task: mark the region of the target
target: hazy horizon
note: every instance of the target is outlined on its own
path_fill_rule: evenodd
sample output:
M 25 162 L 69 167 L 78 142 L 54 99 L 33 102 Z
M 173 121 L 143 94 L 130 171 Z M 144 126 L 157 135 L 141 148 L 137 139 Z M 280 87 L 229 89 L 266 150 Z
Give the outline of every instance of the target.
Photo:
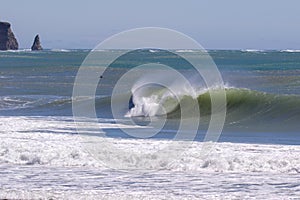
M 174 2 L 169 0 L 161 2 L 156 0 L 149 2 L 142 2 L 135 0 L 123 2 L 111 1 L 102 2 L 94 0 L 84 2 L 62 1 L 55 0 L 42 3 L 36 0 L 23 1 L 7 0 L 2 2 L 0 21 L 9 21 L 12 25 L 12 29 L 19 43 L 20 49 L 26 49 L 31 47 L 35 35 L 39 33 L 44 49 L 92 49 L 100 42 L 112 35 L 129 29 L 141 27 L 162 27 L 177 30 L 193 38 L 207 49 L 252 49 L 271 50 L 300 49 L 300 29 L 299 25 L 300 17 L 298 10 L 300 2 L 293 0 L 286 2 L 263 1 L 254 0 L 250 2 L 243 2 L 236 0 L 221 2 L 215 0 L 209 1 L 196 1 L 184 2 L 178 1 Z

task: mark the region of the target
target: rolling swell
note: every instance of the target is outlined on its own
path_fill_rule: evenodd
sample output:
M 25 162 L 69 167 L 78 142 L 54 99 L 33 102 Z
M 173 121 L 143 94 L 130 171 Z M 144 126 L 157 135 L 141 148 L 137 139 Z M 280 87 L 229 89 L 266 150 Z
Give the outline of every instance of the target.
M 232 88 L 230 89 L 226 89 L 226 97 L 227 115 L 234 115 L 238 117 L 254 115 L 272 119 L 279 117 L 280 118 L 286 117 L 286 121 L 287 120 L 295 118 L 300 119 L 300 96 L 294 95 L 284 95 L 272 94 L 250 90 L 248 89 Z M 211 100 L 209 92 L 205 92 L 197 97 L 201 115 L 205 116 L 211 114 Z M 180 106 L 177 106 L 175 110 L 168 114 L 175 114 L 180 112 Z M 184 96 L 180 101 L 185 101 L 193 97 L 189 96 Z
M 242 88 L 231 88 L 226 90 L 226 100 L 227 118 L 228 122 L 236 122 L 245 120 L 250 121 L 254 121 L 256 122 L 260 120 L 278 122 L 295 122 L 300 120 L 300 96 L 294 95 L 283 95 L 266 93 Z M 201 116 L 208 117 L 211 115 L 211 99 L 208 91 L 197 97 L 199 107 Z M 40 101 L 41 104 L 36 106 L 40 107 L 48 108 L 59 107 L 63 108 L 70 107 L 72 102 L 71 98 L 57 98 L 47 102 Z M 180 117 L 180 105 L 174 98 L 170 98 L 164 102 L 164 106 L 172 107 L 175 108 L 166 115 L 171 118 L 176 118 Z M 111 99 L 110 97 L 96 97 L 95 101 L 96 108 L 106 109 L 109 110 L 111 105 L 110 103 Z M 189 101 L 194 98 L 191 96 L 185 95 L 179 101 Z M 194 105 L 190 104 L 188 110 L 195 110 Z M 178 104 L 172 106 L 167 104 Z
M 239 88 L 226 89 L 226 97 L 227 101 L 226 106 L 226 119 L 225 126 L 230 127 L 239 127 L 244 129 L 248 129 L 264 127 L 270 130 L 279 128 L 280 129 L 298 131 L 300 118 L 300 96 L 294 95 L 285 95 L 273 94 Z M 208 91 L 196 97 L 199 105 L 202 122 L 208 122 L 211 116 L 211 99 Z M 172 112 L 168 113 L 168 117 L 173 119 L 180 118 L 180 106 L 178 105 Z M 181 100 L 181 102 L 193 98 L 190 96 L 184 96 Z

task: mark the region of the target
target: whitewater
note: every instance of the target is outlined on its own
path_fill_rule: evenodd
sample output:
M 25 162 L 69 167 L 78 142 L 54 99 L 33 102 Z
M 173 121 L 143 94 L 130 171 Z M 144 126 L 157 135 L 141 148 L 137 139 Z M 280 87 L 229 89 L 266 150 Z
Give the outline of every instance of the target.
M 208 157 L 201 158 L 199 154 L 203 142 L 194 142 L 184 154 L 184 158 L 165 165 L 164 161 L 156 158 L 138 160 L 137 149 L 142 152 L 149 151 L 166 143 L 169 141 L 149 140 L 117 139 L 105 138 L 116 145 L 134 150 L 131 155 L 113 155 L 120 162 L 126 162 L 137 167 L 143 167 L 150 170 L 140 171 L 134 171 L 114 170 L 99 161 L 89 154 L 82 144 L 81 137 L 74 133 L 75 127 L 70 117 L 15 117 L 5 118 L 1 117 L 0 165 L 1 171 L 1 191 L 0 198 L 77 198 L 81 199 L 106 198 L 134 199 L 150 197 L 155 198 L 163 198 L 167 193 L 171 199 L 194 198 L 208 199 L 257 198 L 280 199 L 286 197 L 299 197 L 300 149 L 299 145 L 282 145 L 217 143 Z M 103 122 L 100 126 L 109 127 L 111 123 Z M 112 155 L 105 155 L 106 159 L 110 159 Z M 174 154 L 181 153 L 179 148 Z M 105 154 L 107 150 L 103 149 L 101 153 Z M 163 170 L 154 170 L 163 166 Z

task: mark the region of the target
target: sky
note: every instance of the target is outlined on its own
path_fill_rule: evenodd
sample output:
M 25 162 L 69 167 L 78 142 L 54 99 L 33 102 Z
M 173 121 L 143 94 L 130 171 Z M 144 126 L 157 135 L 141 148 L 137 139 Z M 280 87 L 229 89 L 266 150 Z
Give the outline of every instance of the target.
M 300 0 L 249 0 L 245 1 L 237 0 L 143 0 L 66 0 L 49 0 L 45 1 L 35 0 L 1 0 L 0 13 L 0 21 L 7 21 L 11 23 L 13 31 L 18 40 L 20 48 L 30 48 L 36 34 L 40 35 L 42 46 L 47 49 L 76 49 L 80 48 L 89 49 L 94 48 L 99 43 L 112 35 L 132 28 L 149 27 L 160 27 L 173 29 L 181 32 L 191 37 L 207 49 L 300 49 Z

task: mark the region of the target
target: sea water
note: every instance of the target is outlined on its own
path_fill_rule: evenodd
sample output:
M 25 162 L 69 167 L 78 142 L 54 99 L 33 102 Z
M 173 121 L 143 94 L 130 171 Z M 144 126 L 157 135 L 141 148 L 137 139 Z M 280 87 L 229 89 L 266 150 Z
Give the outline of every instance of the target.
M 149 54 L 167 62 L 186 77 L 193 77 L 193 71 L 185 62 L 181 63 L 170 57 L 162 56 L 160 52 L 155 50 L 140 51 L 138 58 L 115 62 L 103 76 L 103 84 L 96 94 L 95 103 L 98 120 L 96 125 L 106 132 L 104 141 L 131 150 L 132 154 L 126 155 L 116 152 L 112 154 L 104 148 L 99 150 L 103 160 L 98 159 L 88 151 L 81 136 L 77 132 L 72 113 L 72 94 L 74 81 L 80 65 L 90 50 L 45 50 L 40 52 L 22 51 L 0 52 L 0 174 L 0 198 L 53 198 L 92 199 L 99 198 L 140 199 L 144 198 L 163 199 L 167 197 L 171 199 L 241 199 L 262 198 L 275 199 L 300 198 L 299 174 L 300 170 L 300 137 L 299 133 L 300 107 L 300 52 L 294 51 L 212 50 L 208 52 L 214 60 L 223 78 L 227 100 L 227 116 L 219 142 L 215 144 L 208 157 L 199 155 L 204 144 L 203 140 L 210 116 L 210 97 L 208 91 L 198 81 L 192 81 L 198 89 L 196 96 L 185 93 L 180 100 L 192 98 L 196 100 L 200 109 L 202 121 L 194 141 L 184 141 L 189 148 L 183 152 L 184 156 L 167 163 L 159 157 L 140 157 L 136 152 L 143 153 L 172 142 L 181 118 L 180 109 L 171 100 L 162 102 L 172 108 L 166 117 L 170 123 L 158 134 L 150 138 L 135 138 L 123 132 L 119 127 L 133 128 L 143 132 L 147 126 L 128 127 L 124 124 L 116 122 L 112 116 L 110 104 L 112 90 L 116 81 L 129 69 L 136 65 L 135 60 L 145 60 Z M 124 119 L 134 119 L 140 123 L 146 122 L 150 116 L 160 121 L 161 114 L 156 108 L 158 101 L 154 98 L 146 98 L 143 93 L 133 95 L 135 107 L 124 111 Z M 132 167 L 150 169 L 142 173 L 131 170 L 118 170 L 108 165 L 106 161 L 112 160 Z M 198 52 L 191 50 L 178 50 L 188 56 L 196 56 Z M 109 55 L 121 50 L 108 50 L 101 53 Z M 182 153 L 181 149 L 175 149 L 172 154 L 176 155 Z M 86 126 L 95 127 L 95 122 L 86 122 Z M 161 89 L 154 89 L 154 94 L 161 93 Z

